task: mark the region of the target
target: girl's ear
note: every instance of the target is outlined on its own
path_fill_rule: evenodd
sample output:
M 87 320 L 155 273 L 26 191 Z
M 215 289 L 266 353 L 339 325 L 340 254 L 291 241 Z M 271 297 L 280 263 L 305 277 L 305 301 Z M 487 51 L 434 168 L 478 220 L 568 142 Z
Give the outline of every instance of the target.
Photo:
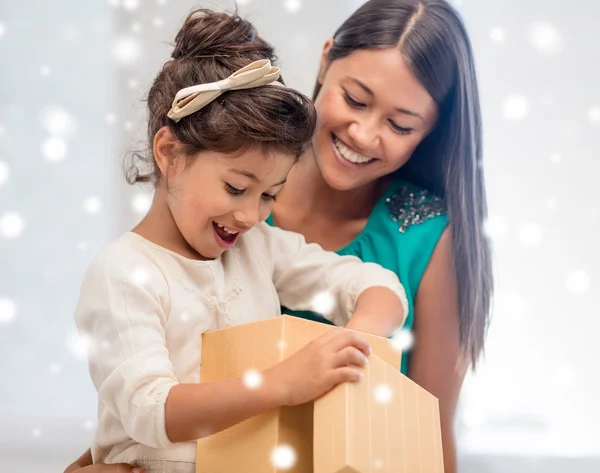
M 162 126 L 155 135 L 153 145 L 153 151 L 154 159 L 163 177 L 167 176 L 170 167 L 175 165 L 178 147 L 178 140 L 173 134 L 167 126 Z

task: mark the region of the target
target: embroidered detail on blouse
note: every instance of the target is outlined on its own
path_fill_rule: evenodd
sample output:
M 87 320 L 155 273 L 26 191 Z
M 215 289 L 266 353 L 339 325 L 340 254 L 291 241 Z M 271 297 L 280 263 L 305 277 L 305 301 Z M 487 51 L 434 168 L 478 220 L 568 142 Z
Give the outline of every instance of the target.
M 386 199 L 391 218 L 395 222 L 400 222 L 399 232 L 405 233 L 411 225 L 420 224 L 432 218 L 446 214 L 445 204 L 444 200 L 424 189 L 416 190 L 407 186 L 402 186 L 390 197 Z
M 184 290 L 194 295 L 198 299 L 204 302 L 208 306 L 217 310 L 219 314 L 223 314 L 225 316 L 226 326 L 232 326 L 237 325 L 240 323 L 237 315 L 231 307 L 231 303 L 235 300 L 242 291 L 242 289 L 237 280 L 233 284 L 230 294 L 224 299 L 220 299 L 204 290 L 194 287 L 189 286 L 183 282 L 180 278 L 173 274 L 172 276 L 180 285 Z

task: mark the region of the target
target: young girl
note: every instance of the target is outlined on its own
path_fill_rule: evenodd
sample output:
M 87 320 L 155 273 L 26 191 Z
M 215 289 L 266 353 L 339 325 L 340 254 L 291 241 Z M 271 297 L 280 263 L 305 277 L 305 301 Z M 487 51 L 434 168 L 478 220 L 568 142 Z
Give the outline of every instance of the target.
M 279 315 L 281 303 L 293 310 L 311 310 L 314 298 L 325 292 L 333 295 L 334 305 L 327 318 L 336 324 L 375 319 L 391 333 L 402 325 L 407 309 L 405 292 L 394 273 L 351 256 L 340 256 L 305 241 L 302 236 L 263 224 L 296 159 L 303 153 L 315 128 L 315 112 L 309 99 L 279 83 L 279 69 L 271 67 L 272 49 L 257 36 L 251 24 L 237 17 L 203 10 L 192 12 L 177 35 L 173 59 L 166 63 L 154 82 L 148 97 L 149 119 L 148 132 L 152 145 L 148 173 L 134 164 L 128 174 L 129 182 L 152 181 L 157 185 L 152 207 L 139 225 L 106 248 L 91 264 L 83 283 L 75 316 L 79 331 L 93 340 L 89 354 L 91 375 L 99 397 L 99 422 L 92 449 L 94 463 L 132 463 L 151 472 L 195 472 L 195 440 L 274 407 L 305 403 L 320 396 L 341 382 L 357 381 L 371 349 L 362 337 L 340 329 L 331 331 L 281 363 L 261 373 L 263 382 L 258 389 L 245 388 L 242 378 L 213 383 L 199 383 L 202 332 Z

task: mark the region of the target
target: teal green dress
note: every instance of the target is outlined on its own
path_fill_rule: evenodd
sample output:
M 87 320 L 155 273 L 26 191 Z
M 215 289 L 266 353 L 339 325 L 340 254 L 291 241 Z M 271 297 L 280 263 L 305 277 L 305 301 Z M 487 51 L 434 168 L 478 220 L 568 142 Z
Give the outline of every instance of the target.
M 437 244 L 447 224 L 447 216 L 443 200 L 426 191 L 404 181 L 396 181 L 379 200 L 370 215 L 362 232 L 346 246 L 336 252 L 341 255 L 354 255 L 366 262 L 374 262 L 396 273 L 404 287 L 408 298 L 409 311 L 404 329 L 411 331 L 414 324 L 414 302 L 421 279 Z M 305 311 L 300 312 L 282 308 L 282 313 L 293 315 L 325 323 L 332 324 L 317 313 Z M 403 354 L 401 372 L 407 374 L 409 352 Z M 273 226 L 272 215 L 266 221 Z

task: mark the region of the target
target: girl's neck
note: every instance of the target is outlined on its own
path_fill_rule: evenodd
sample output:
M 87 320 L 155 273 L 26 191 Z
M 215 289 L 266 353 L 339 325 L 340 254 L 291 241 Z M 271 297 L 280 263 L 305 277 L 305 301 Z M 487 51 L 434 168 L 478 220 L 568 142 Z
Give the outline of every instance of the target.
M 324 219 L 333 222 L 341 222 L 364 219 L 368 218 L 384 189 L 382 181 L 374 181 L 358 188 L 345 191 L 335 189 L 327 184 L 318 167 L 312 150 L 308 150 L 301 158 L 290 174 L 288 181 L 280 193 L 279 200 L 286 209 L 286 214 L 293 204 L 295 216 L 301 220 L 305 217 Z
M 207 259 L 197 253 L 187 242 L 179 230 L 174 220 L 166 201 L 165 190 L 160 186 L 156 189 L 150 209 L 146 215 L 132 230 L 133 231 L 151 242 L 189 259 L 198 260 L 204 260 Z

